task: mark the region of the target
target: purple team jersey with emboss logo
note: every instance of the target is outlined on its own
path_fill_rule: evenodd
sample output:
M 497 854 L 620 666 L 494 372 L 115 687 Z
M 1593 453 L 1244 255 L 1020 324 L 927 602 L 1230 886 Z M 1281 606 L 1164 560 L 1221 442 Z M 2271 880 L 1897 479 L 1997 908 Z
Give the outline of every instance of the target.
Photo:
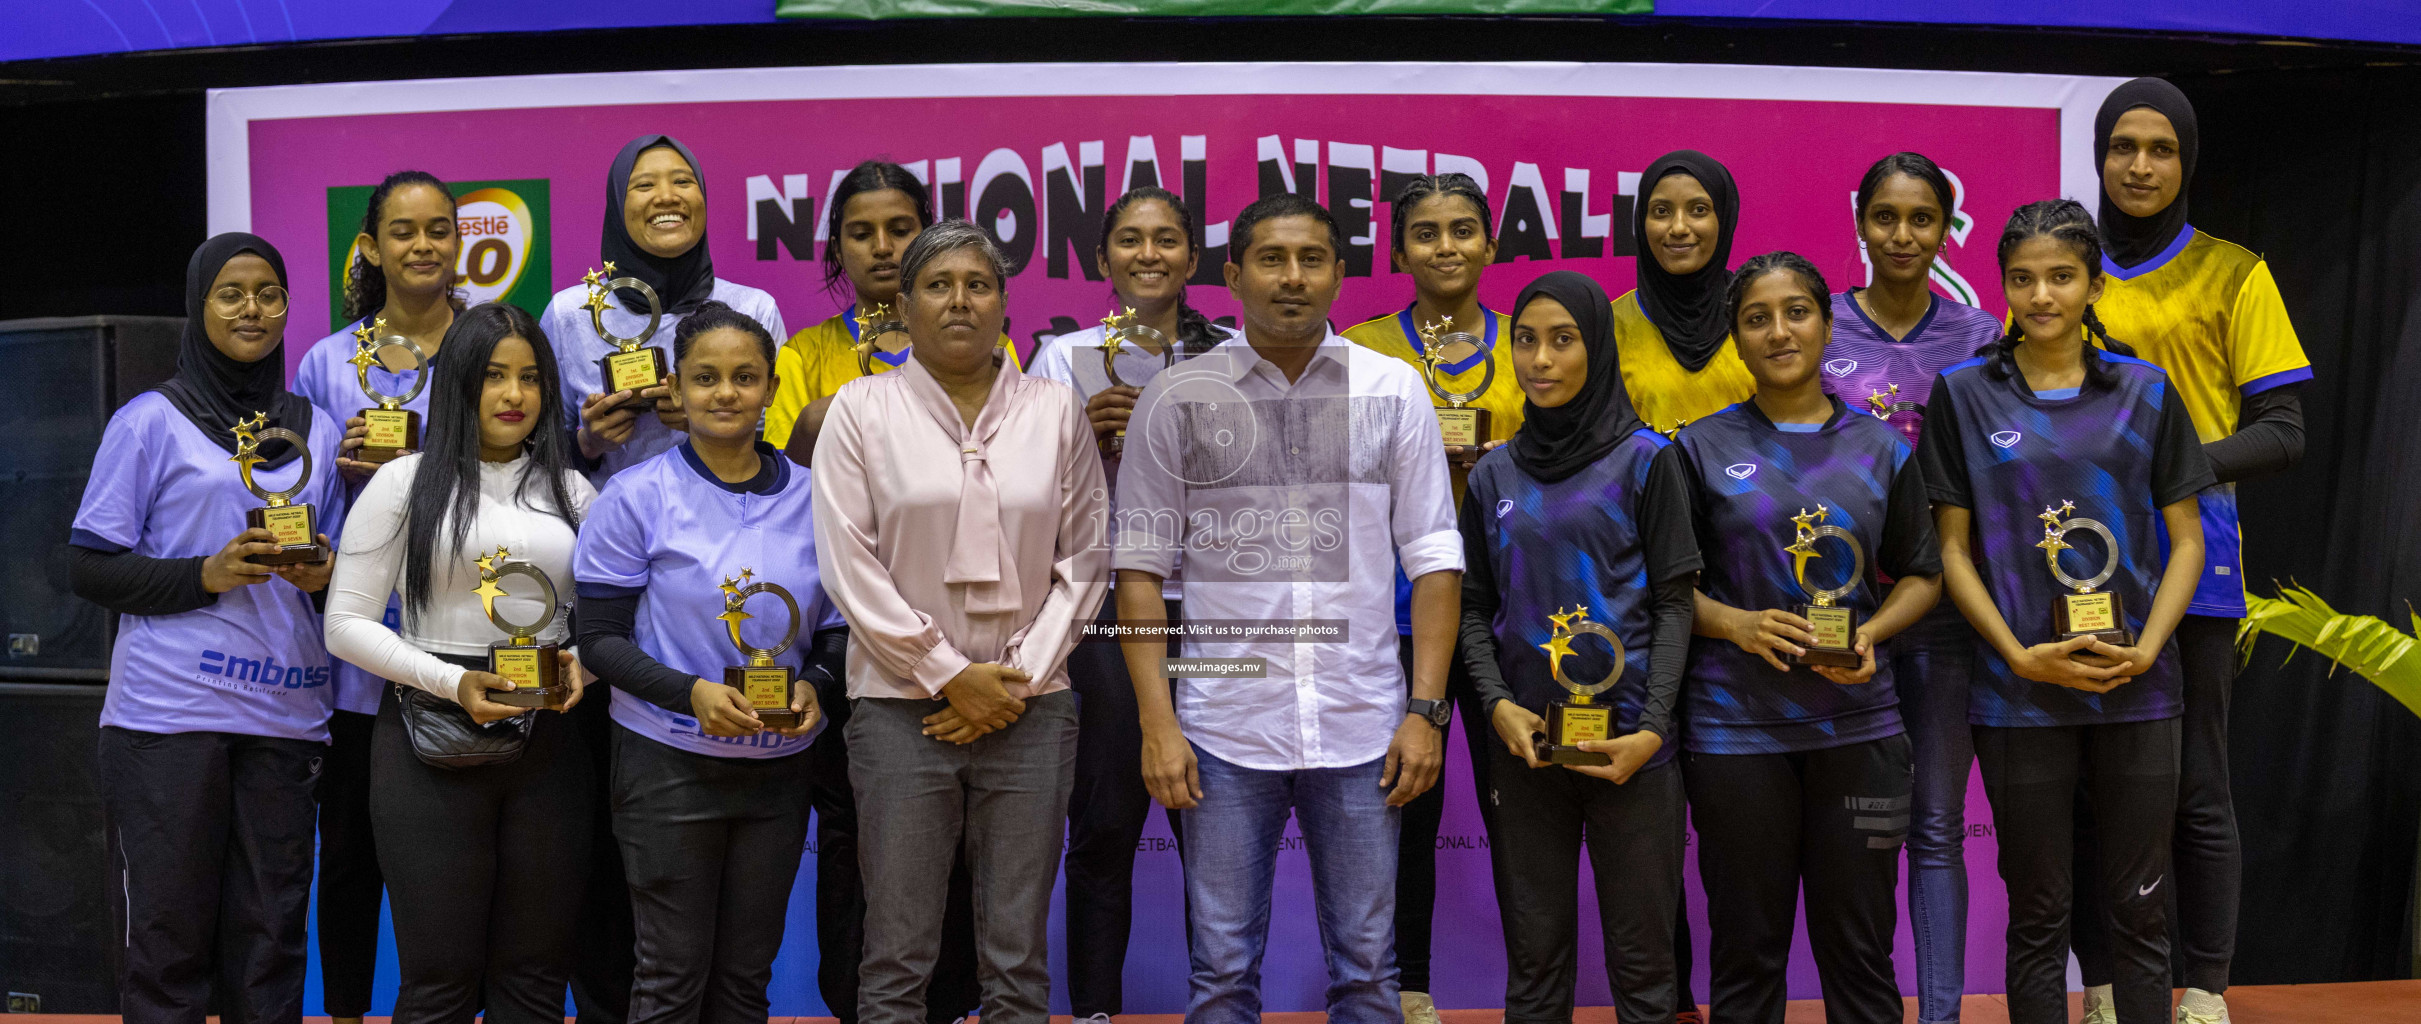
M 1853 412 L 1870 415 L 1881 413 L 1912 445 L 1916 443 L 1932 383 L 1944 368 L 1974 357 L 1980 348 L 2001 336 L 2002 324 L 1983 310 L 1935 296 L 1928 311 L 1905 337 L 1895 340 L 1869 317 L 1850 290 L 1832 296 L 1833 326 L 1820 375 L 1826 391 L 1841 398 Z M 1892 411 L 1898 405 L 1914 406 Z M 1872 398 L 1881 395 L 1880 406 Z
M 778 478 L 770 493 L 735 492 L 720 485 L 684 443 L 613 476 L 592 506 L 579 534 L 573 572 L 580 587 L 640 594 L 632 642 L 665 667 L 720 683 L 726 667 L 747 664 L 728 636 L 719 584 L 747 569 L 789 591 L 800 607 L 799 638 L 775 663 L 802 669 L 815 631 L 843 624 L 821 587 L 813 540 L 811 478 L 778 455 L 772 459 Z M 746 737 L 720 737 L 703 734 L 696 720 L 617 690 L 611 696 L 611 715 L 619 724 L 649 738 L 692 753 L 729 758 L 766 758 L 802 752 L 821 731 L 793 739 L 768 730 Z M 743 635 L 753 647 L 772 647 L 787 624 L 780 599 L 763 593 L 747 601 Z
M 349 362 L 356 349 L 358 320 L 312 345 L 295 369 L 290 390 L 335 417 L 341 437 L 343 422 L 374 404 L 360 389 L 356 368 Z M 340 658 L 333 663 L 335 675 L 335 706 L 340 710 L 376 715 L 381 695 L 382 679 Z M 420 371 L 390 372 L 380 365 L 370 369 L 371 384 L 383 394 L 398 395 L 411 390 Z M 400 595 L 390 595 L 382 623 L 400 634 L 402 627 Z M 431 393 L 425 386 L 402 407 L 421 414 L 425 427 Z
M 282 579 L 228 590 L 204 608 L 166 615 L 123 615 L 112 655 L 101 725 L 155 733 L 211 731 L 325 742 L 334 695 L 320 617 L 308 596 Z M 231 455 L 155 391 L 130 400 L 108 423 L 73 525 L 75 543 L 158 559 L 214 555 L 246 527 L 246 513 L 264 503 L 244 487 Z M 309 426 L 312 477 L 292 500 L 313 505 L 318 531 L 334 538 L 343 519 L 345 494 L 333 460 L 343 429 L 322 409 Z M 277 469 L 256 469 L 253 479 L 267 490 L 295 485 L 305 463 L 298 458 Z
M 1867 572 L 1838 603 L 1869 619 L 1882 601 L 1874 575 L 1878 567 L 1897 574 L 1938 572 L 1938 553 L 1926 558 L 1923 492 L 1907 441 L 1875 418 L 1837 407 L 1834 417 L 1812 433 L 1779 429 L 1750 403 L 1741 403 L 1684 426 L 1675 442 L 1692 480 L 1694 515 L 1705 565 L 1698 588 L 1710 598 L 1739 609 L 1792 609 L 1810 600 L 1793 573 L 1794 515 L 1826 506 L 1825 524 L 1851 532 L 1865 553 Z M 1727 640 L 1693 636 L 1685 682 L 1686 742 L 1690 751 L 1714 754 L 1762 754 L 1827 749 L 1896 735 L 1903 730 L 1888 658 L 1878 657 L 1876 674 L 1865 684 L 1841 686 L 1802 666 L 1781 672 Z M 1807 578 L 1820 587 L 1847 581 L 1849 554 L 1838 539 L 1821 541 Z
M 2118 566 L 2102 590 L 2118 594 L 2129 630 L 2140 633 L 2164 571 L 2160 508 L 2192 497 L 2213 478 L 2185 411 L 2161 369 L 2134 358 L 2102 354 L 2114 372 L 2115 387 L 2087 386 L 2071 397 L 2037 395 L 2016 372 L 1995 380 L 1982 358 L 1953 365 L 1935 382 L 1923 464 L 1935 503 L 1971 509 L 1975 568 L 2019 644 L 2031 646 L 2053 641 L 2051 601 L 2061 590 L 2043 550 L 2045 508 L 2074 502 L 2071 518 L 2090 518 L 2108 527 L 2116 541 Z M 2180 679 L 2173 636 L 2150 670 L 2103 695 L 2019 678 L 1995 649 L 1979 639 L 1970 711 L 1971 723 L 1999 727 L 2056 726 L 2134 722 L 2174 717 L 2181 713 Z M 2099 538 L 2076 530 L 2061 563 L 2072 577 L 2091 578 L 2110 556 Z

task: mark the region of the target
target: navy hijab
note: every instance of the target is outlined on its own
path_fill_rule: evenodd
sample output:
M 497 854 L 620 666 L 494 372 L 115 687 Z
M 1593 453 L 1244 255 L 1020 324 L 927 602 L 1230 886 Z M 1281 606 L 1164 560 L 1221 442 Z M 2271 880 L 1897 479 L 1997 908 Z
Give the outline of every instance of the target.
M 1571 271 L 1554 271 L 1539 278 L 1521 292 L 1513 309 L 1515 323 L 1536 298 L 1552 298 L 1566 308 L 1578 326 L 1587 354 L 1587 376 L 1579 393 L 1561 407 L 1543 408 L 1525 400 L 1524 423 L 1509 443 L 1512 459 L 1523 472 L 1545 484 L 1561 481 L 1593 463 L 1642 426 L 1623 385 L 1609 302 L 1602 288 L 1591 277 Z
M 697 177 L 701 201 L 704 196 L 703 172 L 690 149 L 669 135 L 646 135 L 628 142 L 615 157 L 609 172 L 600 247 L 602 260 L 616 264 L 616 276 L 630 276 L 645 282 L 657 293 L 667 314 L 687 314 L 711 299 L 715 276 L 703 221 L 696 241 L 687 251 L 671 258 L 655 256 L 638 246 L 625 227 L 623 213 L 631 175 L 640 156 L 647 150 L 660 147 L 677 152 Z M 647 310 L 645 299 L 632 289 L 617 289 L 616 296 L 626 309 L 643 315 Z

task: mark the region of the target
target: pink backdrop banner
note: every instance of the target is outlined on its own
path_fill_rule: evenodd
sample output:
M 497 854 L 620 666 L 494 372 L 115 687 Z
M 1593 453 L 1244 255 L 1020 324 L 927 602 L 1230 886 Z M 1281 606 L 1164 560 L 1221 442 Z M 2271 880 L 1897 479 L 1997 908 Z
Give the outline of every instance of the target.
M 295 265 L 296 339 L 307 344 L 329 320 L 328 258 L 330 188 L 368 184 L 410 167 L 454 181 L 545 180 L 552 217 L 531 245 L 547 245 L 556 289 L 596 264 L 608 162 L 623 143 L 640 133 L 671 133 L 696 152 L 706 184 L 709 240 L 719 276 L 771 292 L 792 332 L 832 315 L 848 298 L 824 288 L 822 223 L 835 177 L 864 158 L 903 162 L 935 188 L 942 214 L 976 219 L 1022 264 L 1008 288 L 1012 336 L 1028 354 L 1041 337 L 1098 321 L 1113 300 L 1090 271 L 1104 203 L 1132 183 L 1154 181 L 1188 198 L 1212 253 L 1224 252 L 1228 225 L 1242 205 L 1273 190 L 1299 191 L 1329 206 L 1347 228 L 1349 276 L 1332 317 L 1339 328 L 1407 305 L 1413 284 L 1388 263 L 1388 195 L 1400 175 L 1462 170 L 1485 182 L 1504 251 L 1482 281 L 1482 300 L 1497 307 L 1552 268 L 1587 272 L 1619 296 L 1635 282 L 1628 221 L 1640 170 L 1669 149 L 1699 148 L 1727 164 L 1743 193 L 1734 261 L 1782 247 L 1808 255 L 1836 289 L 1867 282 L 1852 221 L 1852 191 L 1872 161 L 1903 148 L 1928 154 L 1956 177 L 1961 194 L 1938 285 L 1945 294 L 2001 311 L 1993 244 L 2013 208 L 2051 195 L 2092 195 L 2086 131 L 2113 79 L 1866 70 L 1662 65 L 1490 64 L 1096 65 L 775 69 L 375 83 L 214 92 L 211 98 L 211 229 L 250 229 L 280 246 Z M 1449 806 L 1440 842 L 1435 993 L 1441 1006 L 1502 1006 L 1503 954 L 1483 837 L 1459 736 L 1448 774 Z M 1182 1010 L 1185 966 L 1177 859 L 1157 816 L 1139 854 L 1127 1012 Z M 1283 854 L 1266 976 L 1269 1010 L 1318 1009 L 1323 985 L 1305 858 L 1298 845 Z M 1970 787 L 1970 991 L 2000 991 L 2005 903 L 1982 789 Z M 826 1013 L 814 991 L 811 858 L 802 870 L 775 990 L 775 1014 Z M 1704 908 L 1692 863 L 1690 889 L 1701 999 L 1705 995 Z M 1215 318 L 1236 312 L 1224 286 L 1200 283 L 1190 301 Z M 1814 969 L 1801 938 L 1791 967 L 1794 997 L 1815 995 Z M 1583 1003 L 1608 1000 L 1603 970 L 1582 970 Z M 1913 992 L 1906 922 L 1898 940 L 1903 990 Z M 1594 928 L 1582 928 L 1582 964 L 1603 963 Z

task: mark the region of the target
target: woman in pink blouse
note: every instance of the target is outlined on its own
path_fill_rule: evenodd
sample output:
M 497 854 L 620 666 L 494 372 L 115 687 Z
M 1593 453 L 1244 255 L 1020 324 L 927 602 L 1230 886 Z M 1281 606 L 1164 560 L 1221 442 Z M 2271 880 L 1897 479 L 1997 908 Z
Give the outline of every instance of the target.
M 1048 1012 L 1047 922 L 1076 749 L 1077 713 L 1065 670 L 1067 654 L 1105 595 L 1107 495 L 1100 461 L 1077 394 L 1063 384 L 1025 375 L 997 353 L 1005 313 L 1006 260 L 981 230 L 962 220 L 926 228 L 903 254 L 901 311 L 913 343 L 901 371 L 853 380 L 836 392 L 812 459 L 817 547 L 826 590 L 851 627 L 847 675 L 853 712 L 846 727 L 868 905 L 859 1012 L 861 1024 L 924 1024 L 924 992 L 939 948 L 948 875 L 963 841 L 974 876 L 986 1024 L 1045 1024 Z

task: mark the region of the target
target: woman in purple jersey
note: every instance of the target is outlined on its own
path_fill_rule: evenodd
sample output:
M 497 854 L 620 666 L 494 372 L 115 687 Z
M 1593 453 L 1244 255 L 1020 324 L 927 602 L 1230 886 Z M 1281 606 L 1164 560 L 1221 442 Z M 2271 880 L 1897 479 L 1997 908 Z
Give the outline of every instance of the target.
M 1884 419 L 1916 444 L 1931 383 L 1944 368 L 1969 358 L 2000 335 L 2000 323 L 1985 311 L 1943 298 L 1933 290 L 1934 271 L 1957 208 L 1955 187 L 1944 172 L 1924 155 L 1901 151 L 1876 161 L 1856 191 L 1857 229 L 1872 272 L 1871 284 L 1833 296 L 1834 325 L 1820 379 L 1851 408 Z M 1962 847 L 1963 811 L 1974 751 L 1966 711 L 1973 633 L 1952 603 L 1942 602 L 1889 648 L 1915 764 L 1914 804 L 1908 842 L 1908 906 L 1916 954 L 1920 1022 L 1956 1024 L 1963 988 L 1968 883 Z
M 2109 928 L 2118 1024 L 2162 1024 L 2169 1019 L 2169 946 L 2164 905 L 2178 777 L 2181 691 L 2174 638 L 2202 568 L 2202 528 L 2196 496 L 2214 476 L 2169 376 L 2108 336 L 2092 308 L 2103 288 L 2102 251 L 2092 220 L 2079 204 L 2065 199 L 2033 203 L 2015 212 L 1998 245 L 2004 292 L 2015 315 L 2008 334 L 1982 357 L 1951 366 L 1935 381 L 1921 455 L 1942 539 L 1945 588 L 1978 635 L 1968 714 L 1999 840 L 1999 867 L 2010 893 L 2006 985 L 2013 1024 L 2052 1024 L 2067 1021 L 2065 965 L 2072 928 Z M 2088 579 L 2108 597 L 2103 613 L 2116 636 L 2084 631 L 2062 640 L 2055 625 L 2073 579 Z M 2098 882 L 2073 874 L 2073 828 L 2080 789 L 2088 794 L 2098 839 Z M 2071 889 L 2096 883 L 2108 904 L 2104 921 L 2071 920 Z M 2059 526 L 2080 519 L 2097 525 L 2090 531 Z
M 250 476 L 263 489 L 292 490 L 294 503 L 312 505 L 322 531 L 343 516 L 344 491 L 334 463 L 341 427 L 283 388 L 283 337 L 289 306 L 283 258 L 269 242 L 247 233 L 212 237 L 193 254 L 186 273 L 186 322 L 173 379 L 132 399 L 110 418 L 73 525 L 71 579 L 76 594 L 121 614 L 99 736 L 99 767 L 114 878 L 107 887 L 122 945 L 120 1012 L 138 1024 L 192 1024 L 212 1011 L 214 991 L 230 1018 L 294 1022 L 302 1013 L 314 811 L 312 791 L 322 767 L 333 688 L 316 609 L 333 560 L 269 567 L 248 560 L 281 550 L 268 529 L 245 529 L 247 511 L 262 505 L 230 462 L 240 421 L 282 428 L 307 439 L 307 452 L 284 440 L 264 441 Z

